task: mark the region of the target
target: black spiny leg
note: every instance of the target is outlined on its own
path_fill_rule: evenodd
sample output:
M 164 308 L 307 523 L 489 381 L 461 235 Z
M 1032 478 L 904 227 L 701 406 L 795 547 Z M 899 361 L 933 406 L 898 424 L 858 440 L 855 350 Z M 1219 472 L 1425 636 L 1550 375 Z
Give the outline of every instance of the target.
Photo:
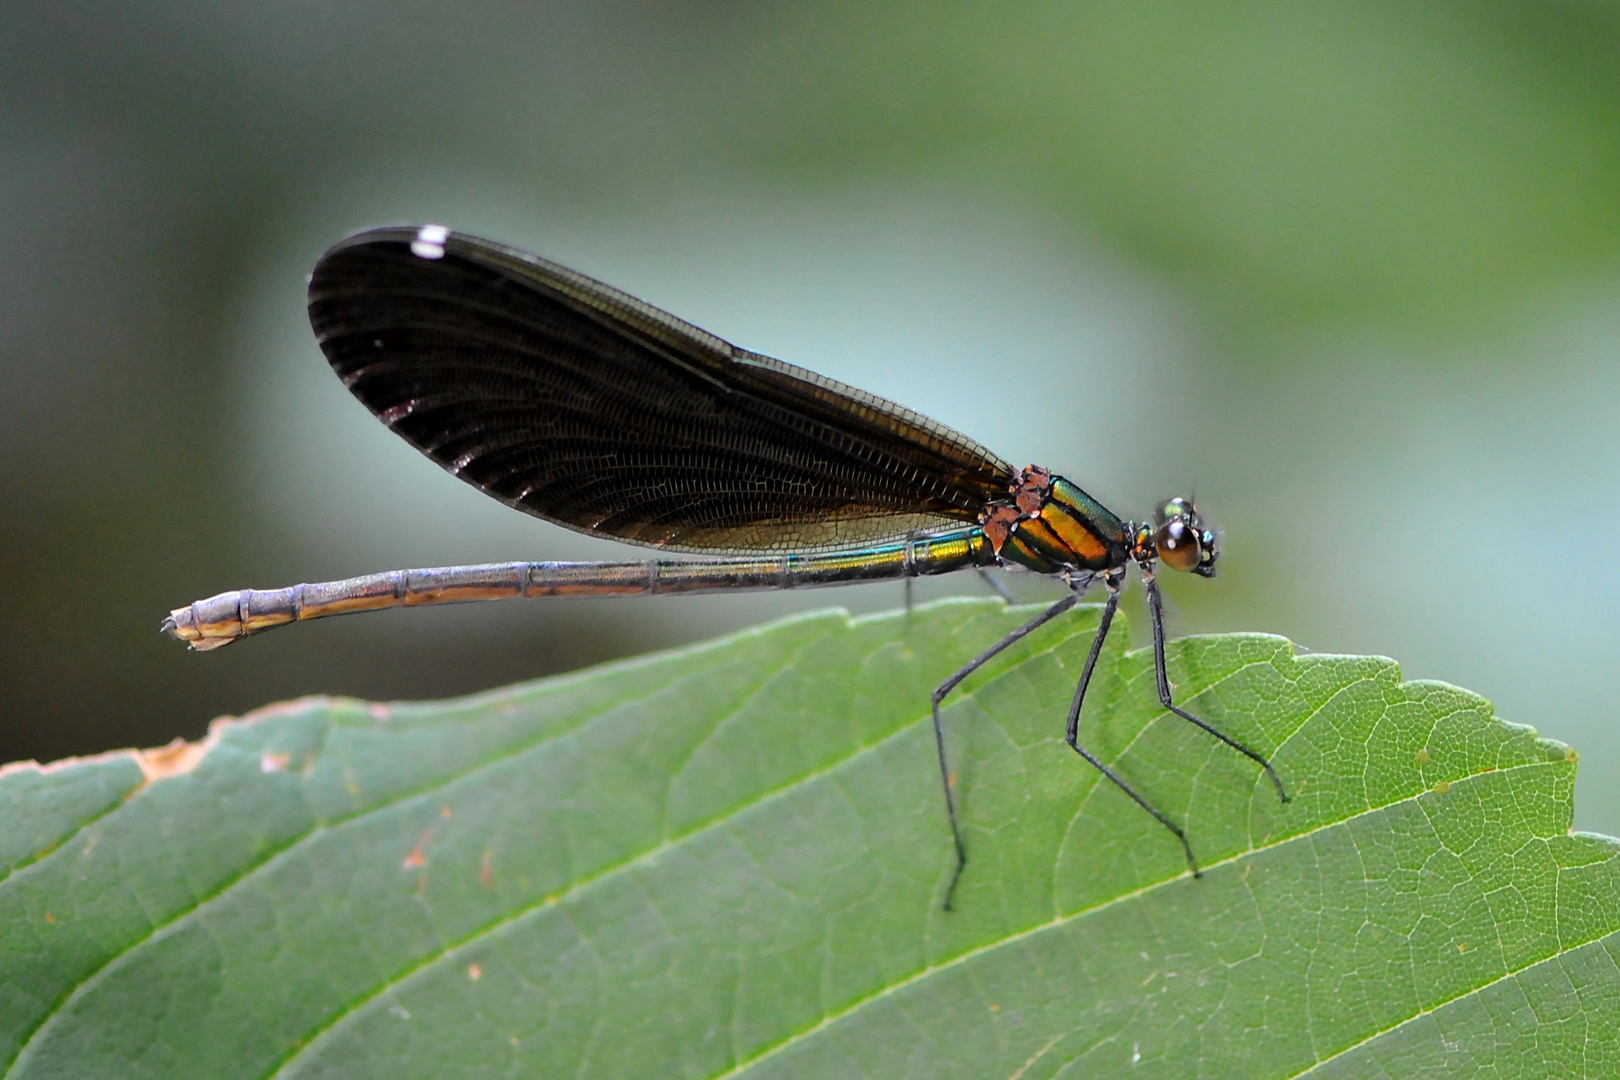
M 938 686 L 932 697 L 932 717 L 943 790 L 955 848 L 956 862 L 945 896 L 943 908 L 949 912 L 955 887 L 965 866 L 966 854 L 954 803 L 952 776 L 948 764 L 940 711 L 941 701 L 966 678 L 1000 653 L 1038 628 L 1074 606 L 1080 598 L 1078 590 L 1060 600 L 1037 616 L 1011 632 L 974 658 Z
M 1152 572 L 1144 568 L 1142 576 L 1147 596 L 1155 655 L 1155 667 L 1159 700 L 1167 710 L 1207 732 L 1231 748 L 1259 764 L 1271 780 L 1281 801 L 1286 804 L 1289 800 L 1280 779 L 1267 759 L 1258 753 L 1209 724 L 1175 705 L 1173 701 L 1166 667 L 1162 604 L 1155 577 Z
M 987 569 L 980 567 L 977 572 L 981 579 L 1009 605 L 1014 604 L 1014 599 L 1003 583 L 993 576 Z
M 1109 573 L 1104 580 L 1108 593 L 1097 631 L 1077 686 L 1068 717 L 1066 740 L 1071 748 L 1175 836 L 1181 844 L 1187 864 L 1195 877 L 1202 876 L 1183 829 L 1171 820 L 1104 763 L 1077 743 L 1078 727 L 1084 698 L 1118 605 L 1123 571 L 1116 570 Z
M 909 623 L 913 607 L 913 582 L 916 575 L 914 542 L 924 534 L 917 532 L 908 532 L 905 537 L 905 548 L 904 607 L 907 623 Z

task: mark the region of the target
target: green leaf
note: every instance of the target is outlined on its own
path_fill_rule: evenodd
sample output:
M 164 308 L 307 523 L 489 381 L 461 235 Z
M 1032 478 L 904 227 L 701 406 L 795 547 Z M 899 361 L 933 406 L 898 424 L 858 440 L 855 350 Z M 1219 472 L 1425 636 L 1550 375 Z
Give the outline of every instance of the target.
M 1294 799 L 1282 806 L 1254 765 L 1158 708 L 1149 657 L 1110 643 L 1082 725 L 1082 739 L 1187 828 L 1205 874 L 1190 878 L 1175 840 L 1063 746 L 1063 717 L 1097 612 L 1066 615 L 970 682 L 946 712 L 971 856 L 951 914 L 939 910 L 952 862 L 926 712 L 932 686 L 1028 613 L 972 600 L 868 619 L 822 612 L 696 647 L 450 702 L 387 706 L 313 698 L 216 724 L 202 752 L 119 756 L 0 775 L 7 830 L 0 895 L 0 1053 L 12 1076 L 894 1077 L 1215 1076 L 1615 1075 L 1620 1065 L 1620 868 L 1615 840 L 1569 833 L 1575 755 L 1495 716 L 1480 697 L 1439 683 L 1404 683 L 1388 659 L 1295 655 L 1286 640 L 1247 634 L 1175 642 L 1169 664 L 1182 702 L 1274 759 Z

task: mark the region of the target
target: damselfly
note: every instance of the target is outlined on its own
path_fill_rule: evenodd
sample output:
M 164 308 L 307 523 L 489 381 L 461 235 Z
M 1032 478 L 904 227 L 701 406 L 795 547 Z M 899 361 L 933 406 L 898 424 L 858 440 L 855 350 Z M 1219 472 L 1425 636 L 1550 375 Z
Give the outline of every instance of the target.
M 173 611 L 162 626 L 195 649 L 208 650 L 285 623 L 357 611 L 515 597 L 633 595 L 811 587 L 1003 567 L 1020 567 L 1063 582 L 1068 593 L 950 675 L 932 695 L 933 729 L 956 863 L 943 900 L 946 909 L 967 861 L 940 716 L 940 702 L 974 670 L 1073 606 L 1094 581 L 1106 588 L 1100 620 L 1067 715 L 1066 743 L 1175 836 L 1194 875 L 1199 871 L 1185 831 L 1077 740 L 1082 703 L 1118 605 L 1126 568 L 1136 565 L 1148 598 L 1158 697 L 1165 708 L 1259 764 L 1286 802 L 1283 784 L 1265 757 L 1173 703 L 1156 566 L 1214 576 L 1218 542 L 1188 499 L 1172 499 L 1144 524 L 1119 518 L 1071 482 L 1037 465 L 1019 470 L 964 435 L 890 401 L 731 344 L 584 275 L 521 251 L 435 226 L 369 230 L 337 244 L 319 260 L 309 284 L 309 313 L 317 339 L 338 377 L 379 419 L 445 469 L 513 507 L 582 532 L 710 558 L 609 563 L 522 562 L 396 571 L 324 583 L 227 592 Z

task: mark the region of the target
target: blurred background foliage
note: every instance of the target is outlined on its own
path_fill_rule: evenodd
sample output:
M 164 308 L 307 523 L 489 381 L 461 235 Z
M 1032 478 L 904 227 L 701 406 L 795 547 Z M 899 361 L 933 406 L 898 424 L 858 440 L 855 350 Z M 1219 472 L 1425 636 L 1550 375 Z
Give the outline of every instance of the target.
M 0 5 L 0 238 L 0 590 L 3 758 L 49 758 L 200 734 L 209 717 L 316 690 L 384 698 L 443 696 L 711 635 L 784 612 L 835 603 L 866 611 L 900 602 L 898 585 L 781 596 L 481 606 L 320 622 L 198 657 L 156 634 L 166 609 L 230 587 L 278 585 L 409 565 L 521 558 L 614 558 L 626 550 L 521 517 L 438 471 L 353 403 L 324 365 L 303 316 L 304 275 L 325 246 L 360 226 L 436 220 L 535 250 L 638 294 L 726 337 L 922 408 L 1016 460 L 1049 463 L 1126 515 L 1191 488 L 1226 535 L 1222 578 L 1170 582 L 1177 631 L 1269 630 L 1321 651 L 1377 652 L 1493 697 L 1501 712 L 1583 750 L 1577 823 L 1620 832 L 1620 728 L 1613 689 L 1620 636 L 1620 3 L 1547 1 L 965 4 L 433 3 L 104 5 L 72 1 Z M 928 584 L 933 592 L 983 588 L 969 579 Z

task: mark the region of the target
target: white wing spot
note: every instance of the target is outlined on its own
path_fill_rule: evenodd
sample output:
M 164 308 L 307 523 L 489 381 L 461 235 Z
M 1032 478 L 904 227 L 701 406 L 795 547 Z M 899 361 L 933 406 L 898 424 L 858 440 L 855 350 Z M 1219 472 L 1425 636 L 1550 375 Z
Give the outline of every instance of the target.
M 450 229 L 441 225 L 427 225 L 421 227 L 411 245 L 411 250 L 414 255 L 426 259 L 435 260 L 444 257 L 444 244 L 448 237 Z

